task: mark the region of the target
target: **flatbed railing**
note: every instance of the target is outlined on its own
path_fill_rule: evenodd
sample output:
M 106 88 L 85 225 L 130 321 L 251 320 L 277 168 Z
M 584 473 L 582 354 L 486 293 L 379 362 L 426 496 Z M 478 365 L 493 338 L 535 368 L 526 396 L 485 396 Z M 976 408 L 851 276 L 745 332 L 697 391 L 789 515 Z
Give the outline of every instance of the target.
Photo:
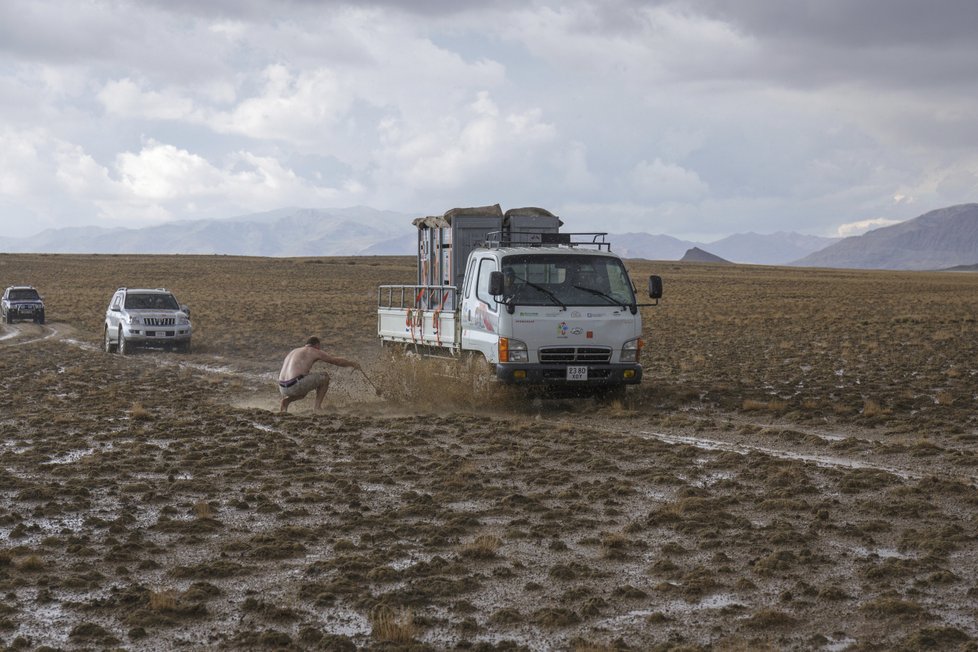
M 378 308 L 405 308 L 431 310 L 455 310 L 457 289 L 453 286 L 423 285 L 381 285 L 378 289 Z

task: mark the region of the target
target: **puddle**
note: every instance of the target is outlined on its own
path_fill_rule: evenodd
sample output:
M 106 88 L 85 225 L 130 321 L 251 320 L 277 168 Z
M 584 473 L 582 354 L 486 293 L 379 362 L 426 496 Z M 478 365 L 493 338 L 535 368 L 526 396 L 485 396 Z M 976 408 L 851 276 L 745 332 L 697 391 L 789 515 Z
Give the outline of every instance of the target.
M 868 557 L 875 556 L 881 558 L 911 559 L 915 558 L 914 556 L 897 550 L 892 548 L 868 548 L 861 546 L 856 546 L 851 548 L 852 552 L 861 557 Z
M 88 448 L 79 450 L 69 451 L 60 455 L 54 456 L 46 462 L 41 463 L 41 465 L 56 465 L 69 464 L 77 461 L 82 458 L 95 452 L 95 448 Z
M 637 435 L 671 444 L 683 444 L 693 446 L 704 450 L 734 452 L 743 455 L 753 452 L 765 454 L 777 458 L 812 463 L 820 467 L 855 469 L 869 469 L 881 471 L 894 475 L 903 479 L 919 479 L 923 476 L 895 468 L 844 458 L 814 454 L 791 452 L 767 447 L 732 443 L 687 436 L 641 431 Z

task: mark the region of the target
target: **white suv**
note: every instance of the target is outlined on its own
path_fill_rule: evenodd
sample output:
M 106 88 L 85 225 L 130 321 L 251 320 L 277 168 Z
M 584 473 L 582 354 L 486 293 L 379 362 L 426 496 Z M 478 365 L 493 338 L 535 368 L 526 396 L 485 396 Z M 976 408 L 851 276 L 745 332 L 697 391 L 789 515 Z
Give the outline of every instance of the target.
M 191 343 L 192 327 L 189 317 L 190 311 L 187 306 L 178 304 L 172 293 L 163 288 L 151 289 L 123 288 L 118 289 L 113 296 L 105 313 L 104 345 L 106 352 L 117 351 L 124 355 L 131 352 L 136 346 L 169 348 L 188 353 Z

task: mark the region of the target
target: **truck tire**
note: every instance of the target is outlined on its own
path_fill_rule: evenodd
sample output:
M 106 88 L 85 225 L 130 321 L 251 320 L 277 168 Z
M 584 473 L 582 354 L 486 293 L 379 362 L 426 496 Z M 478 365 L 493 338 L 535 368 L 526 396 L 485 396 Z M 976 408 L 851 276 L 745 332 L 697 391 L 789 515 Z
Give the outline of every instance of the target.
M 107 326 L 104 329 L 104 349 L 106 353 L 114 353 L 116 350 L 116 345 L 112 343 L 110 336 L 110 332 Z
M 41 310 L 37 315 L 35 320 L 38 324 L 43 325 L 45 322 L 45 314 L 43 310 Z
M 121 327 L 118 332 L 118 336 L 117 349 L 120 355 L 128 355 L 132 353 L 131 346 L 127 342 L 126 338 L 123 334 Z
M 9 310 L 8 310 L 5 315 L 5 322 L 8 324 L 12 324 L 14 320 L 13 319 L 12 315 Z

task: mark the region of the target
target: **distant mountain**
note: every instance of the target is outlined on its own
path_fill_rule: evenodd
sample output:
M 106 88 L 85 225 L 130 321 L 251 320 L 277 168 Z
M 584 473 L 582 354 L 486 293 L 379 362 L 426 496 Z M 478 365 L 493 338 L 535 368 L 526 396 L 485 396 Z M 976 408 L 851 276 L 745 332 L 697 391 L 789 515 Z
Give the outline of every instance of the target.
M 622 234 L 609 234 L 608 237 L 613 251 L 623 258 L 639 258 L 651 260 L 677 260 L 690 248 L 699 244 L 682 240 L 666 235 L 654 235 L 646 233 L 624 233 Z
M 716 263 L 729 265 L 733 263 L 698 247 L 693 247 L 686 252 L 680 260 L 680 262 L 711 263 Z
M 978 262 L 978 204 L 973 203 L 948 207 L 929 212 L 910 220 L 894 225 L 873 230 L 859 236 L 849 237 L 796 261 L 794 265 L 841 268 L 916 270 L 936 270 L 958 265 L 970 265 Z
M 978 263 L 971 265 L 961 265 L 955 266 L 941 270 L 939 271 L 964 272 L 978 272 Z
M 53 253 L 218 254 L 279 257 L 357 255 L 414 255 L 417 245 L 417 232 L 410 222 L 420 213 L 402 213 L 360 206 L 348 208 L 314 209 L 292 207 L 226 218 L 173 222 L 162 225 L 133 229 L 123 228 L 77 227 L 48 230 L 26 238 L 0 238 L 0 251 L 16 253 Z M 711 251 L 724 259 L 751 264 L 781 264 L 808 254 L 832 240 L 784 232 L 769 235 L 737 234 L 709 244 L 679 239 L 668 235 L 630 232 L 608 235 L 612 250 L 624 257 L 657 260 L 679 260 L 693 247 Z
M 232 218 L 174 222 L 162 225 L 137 229 L 86 227 L 47 230 L 32 237 L 19 239 L 0 239 L 0 250 L 11 252 L 76 253 L 217 254 L 267 256 L 313 256 L 411 254 L 416 250 L 416 231 L 409 221 L 416 216 L 362 207 L 343 209 L 284 209 Z M 403 236 L 391 237 L 401 231 Z
M 750 233 L 735 234 L 708 244 L 709 251 L 730 261 L 741 263 L 769 265 L 783 265 L 799 259 L 822 249 L 840 240 L 840 238 L 831 238 L 788 232 L 778 232 L 771 234 Z

